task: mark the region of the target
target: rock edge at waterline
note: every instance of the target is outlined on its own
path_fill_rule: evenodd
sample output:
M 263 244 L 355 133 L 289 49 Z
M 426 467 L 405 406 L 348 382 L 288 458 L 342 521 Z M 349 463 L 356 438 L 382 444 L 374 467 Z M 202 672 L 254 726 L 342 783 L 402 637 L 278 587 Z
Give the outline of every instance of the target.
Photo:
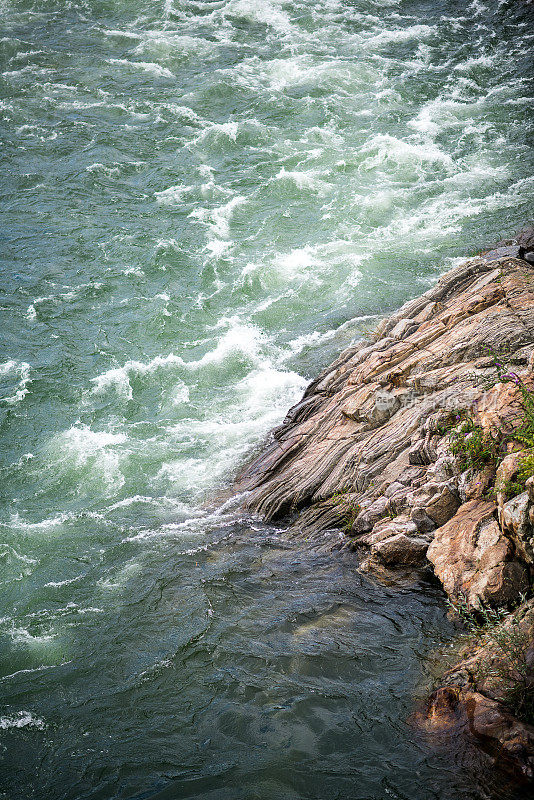
M 531 442 L 525 435 L 525 405 L 534 389 L 534 264 L 534 229 L 494 250 L 467 261 L 443 275 L 434 287 L 381 322 L 371 336 L 354 344 L 309 385 L 301 401 L 291 409 L 262 452 L 239 475 L 236 488 L 245 494 L 244 507 L 267 520 L 288 519 L 291 533 L 339 543 L 342 528 L 347 546 L 362 551 L 361 569 L 379 572 L 430 565 L 450 598 L 474 610 L 487 607 L 513 607 L 531 591 L 534 562 L 534 477 L 527 481 Z M 431 697 L 425 718 L 427 727 L 462 709 L 471 732 L 495 758 L 527 778 L 534 777 L 534 727 L 515 719 L 497 691 L 491 694 L 472 670 L 470 680 L 454 686 L 450 679 Z M 522 609 L 524 655 L 534 669 L 534 626 L 530 601 Z

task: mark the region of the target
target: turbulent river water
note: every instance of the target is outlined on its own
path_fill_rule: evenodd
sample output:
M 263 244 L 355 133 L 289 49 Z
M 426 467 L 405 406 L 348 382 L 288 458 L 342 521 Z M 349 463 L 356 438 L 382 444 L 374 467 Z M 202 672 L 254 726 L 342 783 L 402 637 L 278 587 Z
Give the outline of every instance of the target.
M 463 743 L 452 751 L 419 735 L 408 721 L 432 663 L 455 636 L 438 589 L 426 583 L 385 587 L 359 574 L 354 554 L 324 552 L 305 542 L 286 541 L 283 531 L 240 517 L 228 506 L 215 512 L 206 506 L 300 395 L 308 379 L 385 312 L 424 290 L 453 262 L 521 226 L 532 207 L 532 6 L 518 2 L 402 0 L 0 0 L 2 150 L 2 335 L 0 345 L 0 495 L 0 797 L 4 800 L 109 800 L 119 798 L 450 800 L 519 796 Z

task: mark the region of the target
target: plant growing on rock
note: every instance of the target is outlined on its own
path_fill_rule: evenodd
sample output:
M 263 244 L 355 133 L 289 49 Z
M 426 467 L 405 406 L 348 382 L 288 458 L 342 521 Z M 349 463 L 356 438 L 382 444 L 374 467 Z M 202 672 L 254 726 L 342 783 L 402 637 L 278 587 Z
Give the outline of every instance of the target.
M 521 461 L 518 469 L 514 478 L 507 481 L 504 486 L 504 490 L 507 500 L 511 499 L 525 491 L 525 484 L 528 479 L 534 475 L 534 451 L 526 454 Z
M 525 601 L 525 595 L 521 594 L 518 602 L 519 608 L 511 612 L 501 608 L 493 608 L 483 605 L 477 609 L 470 606 L 464 596 L 460 595 L 456 602 L 447 600 L 449 607 L 454 610 L 468 630 L 469 637 L 476 641 L 478 645 L 489 650 L 492 656 L 484 655 L 475 666 L 474 677 L 478 682 L 492 677 L 498 682 L 503 694 L 503 702 L 518 719 L 534 725 L 534 677 L 533 670 L 528 658 L 532 643 L 528 633 L 522 628 L 520 618 L 520 607 Z
M 467 418 L 460 426 L 450 431 L 450 449 L 457 461 L 461 471 L 471 468 L 477 471 L 484 469 L 487 465 L 496 467 L 501 456 L 502 441 L 499 436 L 490 431 L 486 432 L 479 426 L 475 424 L 472 418 Z
M 349 489 L 345 489 L 334 493 L 331 499 L 334 504 L 340 506 L 343 514 L 343 529 L 345 533 L 350 534 L 355 521 L 361 510 L 361 507 L 353 494 L 351 494 Z

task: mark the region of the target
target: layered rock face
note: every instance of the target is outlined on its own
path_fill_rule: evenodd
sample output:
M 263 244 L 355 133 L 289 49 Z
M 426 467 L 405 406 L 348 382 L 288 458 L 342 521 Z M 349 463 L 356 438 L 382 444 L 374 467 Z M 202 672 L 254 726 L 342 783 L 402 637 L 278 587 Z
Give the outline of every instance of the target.
M 347 546 L 362 550 L 361 569 L 388 570 L 430 564 L 450 598 L 475 609 L 490 606 L 511 606 L 531 587 L 534 564 L 534 476 L 534 425 L 529 429 L 528 402 L 534 404 L 534 268 L 530 254 L 534 249 L 534 235 L 514 241 L 466 262 L 444 275 L 436 286 L 383 321 L 369 338 L 356 343 L 309 385 L 301 401 L 292 408 L 261 454 L 239 475 L 237 488 L 245 493 L 245 508 L 267 520 L 288 519 L 292 533 L 339 540 L 339 529 L 345 530 Z M 472 720 L 509 712 L 477 686 L 454 689 L 456 701 L 473 709 Z M 501 748 L 510 728 L 504 722 L 483 735 Z M 534 745 L 534 727 L 520 740 Z M 525 776 L 534 765 L 522 756 Z
M 521 397 L 517 382 L 499 382 L 495 362 L 500 353 L 526 387 L 533 387 L 534 345 L 534 268 L 526 261 L 507 257 L 495 259 L 476 258 L 446 273 L 432 290 L 406 305 L 379 325 L 373 336 L 348 349 L 308 387 L 302 400 L 292 408 L 264 451 L 239 475 L 238 488 L 246 491 L 246 508 L 269 520 L 291 517 L 293 529 L 308 533 L 343 527 L 357 545 L 369 548 L 370 562 L 390 565 L 424 563 L 428 547 L 439 578 L 442 567 L 447 590 L 456 595 L 468 587 L 458 576 L 471 571 L 481 585 L 472 592 L 482 600 L 498 597 L 498 564 L 507 565 L 500 583 L 507 583 L 509 574 L 517 575 L 518 586 L 524 584 L 526 568 L 519 566 L 532 557 L 531 502 L 528 493 L 510 503 L 502 493 L 497 497 L 499 508 L 481 499 L 495 479 L 491 469 L 462 469 L 451 452 L 449 431 L 468 412 L 482 431 L 513 428 L 521 412 Z M 457 515 L 457 524 L 468 517 L 475 527 L 453 536 L 444 525 Z M 484 589 L 478 565 L 482 558 L 482 572 L 490 574 L 485 562 L 493 562 L 490 584 Z M 457 567 L 446 552 L 454 550 Z

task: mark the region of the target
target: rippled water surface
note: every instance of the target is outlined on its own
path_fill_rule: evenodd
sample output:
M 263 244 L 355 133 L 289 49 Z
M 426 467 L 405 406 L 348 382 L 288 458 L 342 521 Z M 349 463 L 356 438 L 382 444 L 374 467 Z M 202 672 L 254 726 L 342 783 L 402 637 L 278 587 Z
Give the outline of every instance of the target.
M 342 348 L 375 324 L 378 316 L 421 292 L 457 259 L 522 226 L 532 208 L 532 6 L 517 2 L 409 2 L 401 0 L 85 0 L 0 0 L 2 159 L 0 418 L 2 442 L 0 469 L 0 798 L 63 800 L 127 798 L 395 798 L 412 800 L 511 797 L 515 791 L 463 746 L 452 754 L 419 736 L 408 721 L 424 678 L 424 658 L 453 637 L 439 591 L 427 584 L 382 587 L 357 573 L 355 556 L 285 539 L 283 532 L 205 506 L 303 391 L 307 381 Z

